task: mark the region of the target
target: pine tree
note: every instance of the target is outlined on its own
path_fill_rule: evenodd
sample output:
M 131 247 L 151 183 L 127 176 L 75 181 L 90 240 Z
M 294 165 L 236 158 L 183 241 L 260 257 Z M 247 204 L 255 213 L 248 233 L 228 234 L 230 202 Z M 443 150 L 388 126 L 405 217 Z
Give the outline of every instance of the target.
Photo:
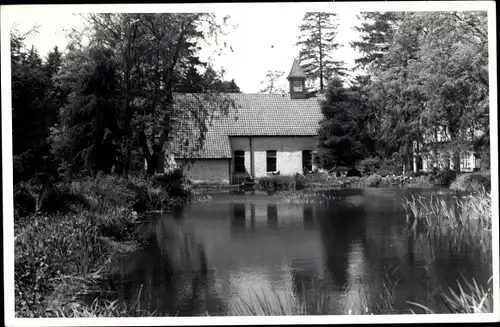
M 346 89 L 339 78 L 334 78 L 330 83 L 326 92 L 326 98 L 322 105 L 322 110 L 325 117 L 320 123 L 318 134 L 319 145 L 317 151 L 316 161 L 319 166 L 326 169 L 341 166 L 353 166 L 357 160 L 361 159 L 365 154 L 365 146 L 362 142 L 363 140 L 362 127 L 360 123 L 362 121 L 361 108 L 361 103 L 357 101 L 356 94 L 349 89 Z
M 314 13 L 306 13 L 303 19 L 303 23 L 300 27 L 301 34 L 297 43 L 300 48 L 299 58 L 302 64 L 302 67 L 308 78 L 314 81 L 319 79 L 320 89 L 323 89 L 325 84 L 335 75 L 344 75 L 343 67 L 343 61 L 334 61 L 334 51 L 338 49 L 341 45 L 336 42 L 337 30 L 337 14 L 321 12 Z
M 355 59 L 355 63 L 362 67 L 366 67 L 371 64 L 376 66 L 385 53 L 389 50 L 393 38 L 398 24 L 400 23 L 404 14 L 397 12 L 366 12 L 357 16 L 360 21 L 361 19 L 361 25 L 353 28 L 360 33 L 360 41 L 351 42 L 350 45 L 362 54 L 362 57 Z

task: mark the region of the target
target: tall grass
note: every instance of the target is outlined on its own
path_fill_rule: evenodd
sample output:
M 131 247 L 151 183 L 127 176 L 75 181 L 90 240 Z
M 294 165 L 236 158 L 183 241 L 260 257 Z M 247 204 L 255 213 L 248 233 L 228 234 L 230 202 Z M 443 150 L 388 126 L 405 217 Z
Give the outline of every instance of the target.
M 254 289 L 248 289 L 246 294 L 238 293 L 237 297 L 232 302 L 233 314 L 239 316 L 281 316 L 304 315 L 325 315 L 329 314 L 330 310 L 329 306 L 330 302 L 330 298 L 328 294 L 319 290 L 315 290 L 311 297 L 304 294 L 299 298 L 292 296 L 280 295 L 276 289 L 272 288 L 268 291 L 258 291 Z
M 471 282 L 462 277 L 462 282 L 457 281 L 457 283 L 459 290 L 455 291 L 450 287 L 447 294 L 443 294 L 442 301 L 450 313 L 489 313 L 493 312 L 493 302 L 492 277 L 488 282 L 488 286 L 486 289 L 482 286 L 478 285 L 475 279 Z M 430 308 L 422 304 L 411 302 L 407 302 L 421 309 L 425 312 L 423 313 L 434 314 L 436 313 Z
M 492 236 L 492 227 L 491 195 L 484 189 L 462 197 L 455 196 L 452 200 L 436 196 L 426 198 L 413 196 L 403 199 L 403 207 L 406 213 L 406 219 L 409 232 L 414 235 L 424 234 L 429 241 L 442 240 L 453 246 L 454 251 L 461 251 L 465 248 L 472 250 L 474 254 L 482 257 L 481 261 L 487 269 L 491 264 Z M 447 295 L 442 298 L 443 303 L 450 313 L 467 313 L 492 312 L 492 299 L 491 278 L 487 287 L 478 285 L 476 281 L 467 281 L 462 275 L 462 281 L 458 281 L 458 292 L 450 288 Z M 435 313 L 432 309 L 418 303 L 408 302 L 422 309 L 426 313 Z
M 434 235 L 439 235 L 443 234 L 456 236 L 457 240 L 465 241 L 469 245 L 481 245 L 483 250 L 490 251 L 492 238 L 491 231 L 492 222 L 491 217 L 491 195 L 487 192 L 483 190 L 463 197 L 455 197 L 450 200 L 433 194 L 428 198 L 413 195 L 409 198 L 403 198 L 403 207 L 406 213 L 406 220 L 408 229 L 414 233 L 423 232 Z

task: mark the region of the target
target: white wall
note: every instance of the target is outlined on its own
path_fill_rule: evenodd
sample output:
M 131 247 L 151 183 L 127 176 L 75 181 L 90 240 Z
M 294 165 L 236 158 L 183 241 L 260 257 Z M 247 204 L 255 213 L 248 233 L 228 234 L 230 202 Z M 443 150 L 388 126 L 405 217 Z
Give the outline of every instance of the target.
M 422 155 L 423 171 L 431 171 L 433 167 L 444 168 L 445 166 L 445 160 L 444 153 L 438 153 L 431 151 L 432 152 Z M 473 153 L 462 153 L 460 156 L 460 171 L 465 172 L 472 172 L 476 168 L 481 168 L 477 167 L 475 157 Z M 454 169 L 453 161 L 450 154 L 450 169 Z
M 267 175 L 266 168 L 266 150 L 273 150 L 277 151 L 277 170 L 283 175 L 288 175 L 303 172 L 302 161 L 302 150 L 315 150 L 317 143 L 316 137 L 312 136 L 307 137 L 252 137 L 251 146 L 254 153 L 254 165 L 255 177 L 262 177 Z M 248 172 L 251 173 L 250 152 L 250 137 L 231 137 L 231 141 L 232 151 L 241 150 L 245 151 L 245 165 Z
M 230 180 L 229 175 L 229 166 L 230 160 L 226 159 L 200 159 L 195 161 L 190 165 L 184 167 L 184 171 L 187 177 L 194 182 L 211 181 L 217 181 L 225 183 L 229 183 Z M 178 164 L 182 164 L 183 160 L 177 159 Z

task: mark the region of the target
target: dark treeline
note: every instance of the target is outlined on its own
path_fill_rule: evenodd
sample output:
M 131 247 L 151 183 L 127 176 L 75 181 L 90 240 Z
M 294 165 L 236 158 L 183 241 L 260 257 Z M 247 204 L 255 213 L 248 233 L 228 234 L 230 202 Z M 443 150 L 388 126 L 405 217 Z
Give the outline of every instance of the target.
M 157 171 L 158 158 L 172 137 L 174 126 L 184 119 L 194 123 L 197 131 L 197 143 L 191 150 L 201 147 L 209 118 L 215 115 L 227 113 L 233 105 L 225 93 L 241 91 L 234 80 L 228 81 L 207 62 L 202 62 L 198 56 L 200 39 L 207 40 L 223 32 L 223 25 L 213 15 L 203 14 L 91 14 L 83 16 L 87 28 L 70 33 L 68 48 L 62 52 L 56 47 L 43 59 L 35 48 L 27 49 L 24 42 L 29 33 L 24 35 L 13 29 L 11 35 L 14 183 L 35 179 L 40 183 L 58 179 L 70 179 L 77 175 L 114 172 L 125 175 L 143 170 L 146 158 L 150 175 Z M 174 104 L 175 93 L 197 94 L 195 103 Z M 203 33 L 199 27 L 203 24 L 209 27 Z
M 362 73 L 354 78 L 340 72 L 343 64 L 327 58 L 322 64 L 322 51 L 336 49 L 335 34 L 330 30 L 336 25 L 322 21 L 331 17 L 316 17 L 314 26 L 329 26 L 322 30 L 309 32 L 314 37 L 299 44 L 303 47 L 316 46 L 316 52 L 302 50 L 301 55 L 306 62 L 304 66 L 311 80 L 319 79 L 326 84 L 323 108 L 325 116 L 319 132 L 318 164 L 323 168 L 329 169 L 340 166 L 350 166 L 366 160 L 388 165 L 405 172 L 413 170 L 413 155 L 423 153 L 440 153 L 450 157 L 457 170 L 461 154 L 473 151 L 480 154 L 482 167 L 489 168 L 489 102 L 487 12 L 371 12 L 360 14 L 361 25 L 356 28 L 360 35 L 360 40 L 350 43 L 362 56 L 355 60 L 357 67 Z M 447 141 L 435 143 L 441 137 Z M 305 17 L 305 22 L 309 21 L 312 17 Z

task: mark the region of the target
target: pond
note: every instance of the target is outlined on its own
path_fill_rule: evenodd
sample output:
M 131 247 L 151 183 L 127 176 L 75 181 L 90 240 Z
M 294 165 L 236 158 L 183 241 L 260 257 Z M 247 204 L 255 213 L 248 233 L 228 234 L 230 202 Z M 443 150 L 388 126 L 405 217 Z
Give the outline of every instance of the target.
M 240 315 L 242 307 L 252 305 L 272 306 L 272 299 L 287 306 L 281 311 L 295 312 L 290 308 L 300 303 L 305 314 L 411 313 L 409 309 L 420 310 L 407 301 L 424 304 L 437 312 L 446 312 L 446 307 L 440 299 L 450 288 L 457 289 L 457 281 L 462 278 L 484 284 L 491 275 L 491 265 L 484 261 L 484 256 L 473 246 L 454 246 L 453 242 L 445 238 L 434 239 L 424 235 L 408 235 L 405 213 L 401 204 L 402 196 L 415 195 L 430 196 L 430 190 L 375 189 L 346 189 L 328 192 L 327 200 L 312 203 L 290 203 L 282 196 L 256 192 L 239 193 L 221 192 L 211 193 L 212 201 L 207 203 L 194 203 L 164 215 L 151 218 L 142 231 L 148 241 L 142 250 L 122 258 L 118 264 L 120 269 L 107 286 L 129 304 L 154 315 Z M 443 196 L 451 198 L 449 191 L 442 191 Z

